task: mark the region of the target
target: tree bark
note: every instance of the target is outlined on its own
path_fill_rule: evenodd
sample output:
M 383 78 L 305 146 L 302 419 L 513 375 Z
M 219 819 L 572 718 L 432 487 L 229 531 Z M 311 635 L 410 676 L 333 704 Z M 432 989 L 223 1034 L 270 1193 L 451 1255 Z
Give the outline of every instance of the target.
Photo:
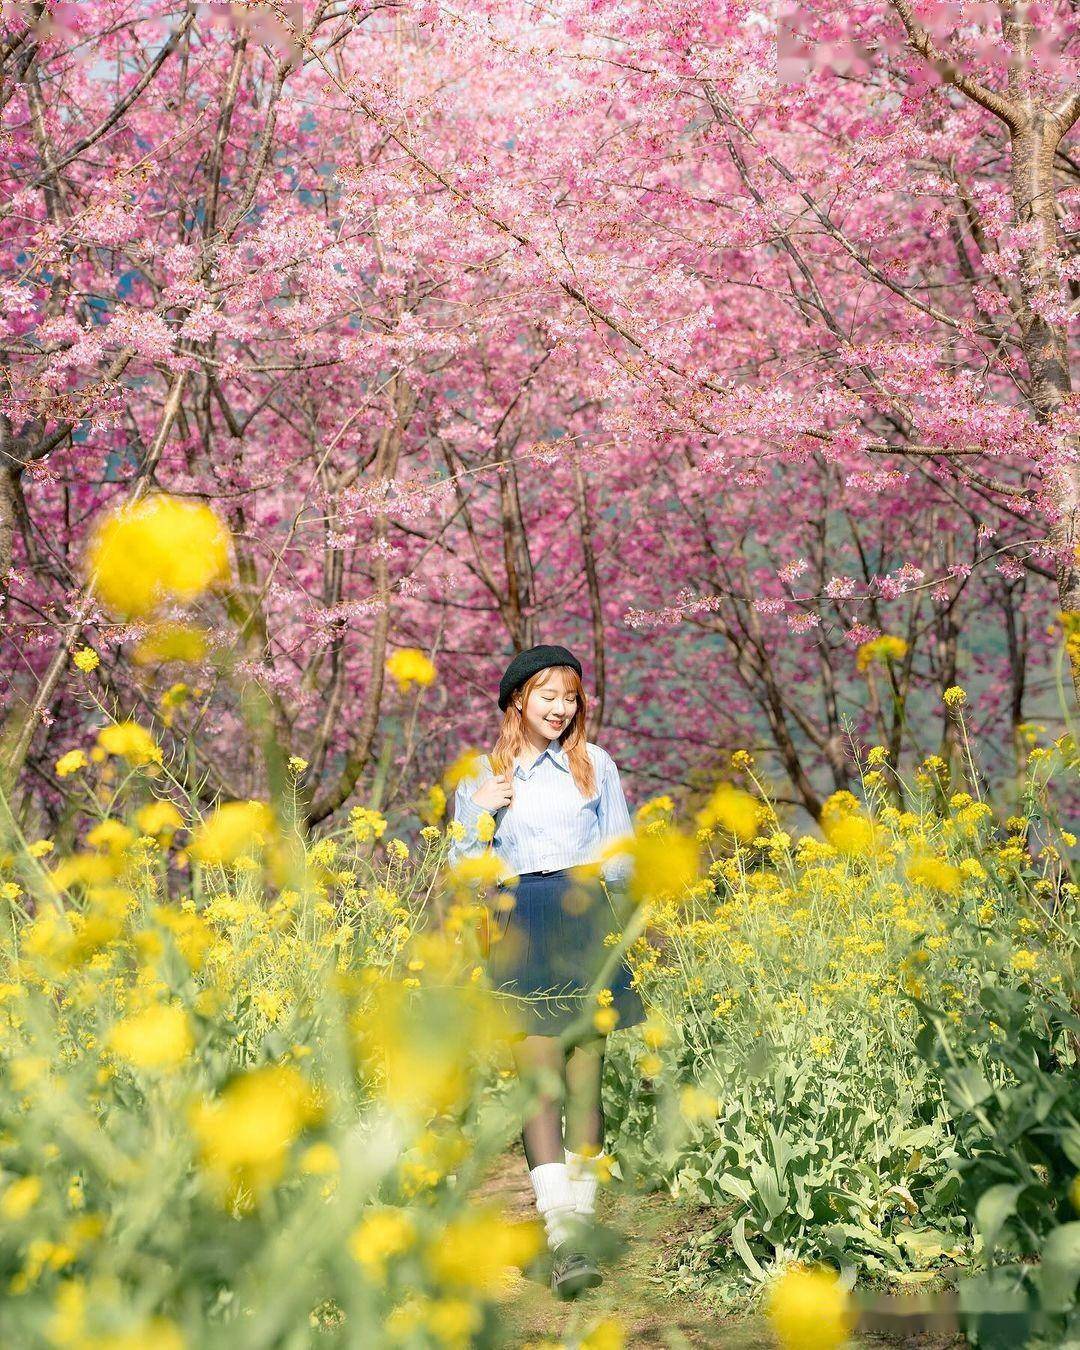
M 592 521 L 588 500 L 586 479 L 577 456 L 573 461 L 574 487 L 590 606 L 595 685 L 596 695 L 591 707 L 586 735 L 596 742 L 603 722 L 606 685 L 606 669 L 603 612 L 593 538 Z
M 1038 419 L 1052 429 L 1072 389 L 1066 335 L 1061 323 L 1052 322 L 1039 313 L 1040 302 L 1057 294 L 1058 284 L 1052 265 L 1060 255 L 1055 197 L 1054 159 L 1064 131 L 1056 115 L 1040 108 L 1012 138 L 1012 198 L 1018 225 L 1032 227 L 1020 251 L 1020 283 L 1022 299 L 1022 346 L 1030 375 L 1030 398 Z M 1080 614 L 1080 562 L 1076 553 L 1080 539 L 1080 465 L 1076 460 L 1078 448 L 1074 437 L 1070 437 L 1061 461 L 1048 470 L 1046 483 L 1055 514 L 1048 531 L 1054 548 L 1059 606 L 1063 614 Z M 1070 666 L 1075 696 L 1080 705 L 1080 646 L 1069 644 Z

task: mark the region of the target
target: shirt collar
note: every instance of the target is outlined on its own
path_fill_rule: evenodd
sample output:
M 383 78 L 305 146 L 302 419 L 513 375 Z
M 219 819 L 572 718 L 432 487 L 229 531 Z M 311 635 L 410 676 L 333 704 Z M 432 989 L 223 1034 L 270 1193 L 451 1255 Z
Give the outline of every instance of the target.
M 527 771 L 522 770 L 521 764 L 516 766 L 516 772 L 521 772 L 523 778 L 531 772 L 545 755 L 549 756 L 553 763 L 565 771 L 570 772 L 567 751 L 560 741 L 556 739 L 549 742 L 545 750 L 541 752 L 529 767 Z

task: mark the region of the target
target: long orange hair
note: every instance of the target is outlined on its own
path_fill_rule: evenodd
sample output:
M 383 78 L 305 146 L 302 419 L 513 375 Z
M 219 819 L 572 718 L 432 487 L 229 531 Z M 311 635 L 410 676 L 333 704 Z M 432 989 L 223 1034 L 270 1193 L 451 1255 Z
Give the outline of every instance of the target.
M 596 792 L 596 776 L 592 761 L 588 754 L 585 730 L 587 707 L 587 698 L 579 676 L 574 668 L 567 665 L 555 665 L 538 672 L 515 691 L 503 715 L 503 722 L 490 757 L 493 770 L 496 774 L 512 770 L 518 756 L 531 748 L 525 733 L 524 712 L 533 689 L 543 684 L 553 671 L 562 671 L 568 680 L 567 694 L 577 693 L 575 714 L 559 739 L 567 754 L 569 767 L 579 791 L 587 798 Z M 514 700 L 520 693 L 522 706 L 519 713 Z

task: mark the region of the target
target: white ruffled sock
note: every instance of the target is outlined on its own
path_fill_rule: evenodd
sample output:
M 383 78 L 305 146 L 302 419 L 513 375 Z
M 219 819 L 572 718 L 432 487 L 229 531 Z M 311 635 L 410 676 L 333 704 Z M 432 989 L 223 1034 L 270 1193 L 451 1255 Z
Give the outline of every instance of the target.
M 565 1154 L 568 1174 L 576 1212 L 579 1216 L 590 1219 L 594 1217 L 598 1180 L 595 1167 L 591 1166 L 588 1156 L 566 1149 Z
M 530 1169 L 529 1176 L 535 1193 L 537 1209 L 544 1221 L 548 1247 L 553 1250 L 574 1233 L 576 1211 L 566 1163 L 546 1163 Z

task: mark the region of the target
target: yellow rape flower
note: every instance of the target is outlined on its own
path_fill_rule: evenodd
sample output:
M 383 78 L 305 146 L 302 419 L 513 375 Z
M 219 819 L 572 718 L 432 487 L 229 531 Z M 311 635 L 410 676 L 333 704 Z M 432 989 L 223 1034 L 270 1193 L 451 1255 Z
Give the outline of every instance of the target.
M 875 661 L 885 665 L 901 661 L 907 653 L 908 645 L 906 641 L 896 636 L 883 635 L 875 639 L 864 643 L 858 648 L 856 656 L 856 666 L 859 671 L 864 671 Z
M 706 805 L 696 813 L 696 824 L 705 830 L 719 825 L 742 842 L 750 842 L 758 832 L 763 814 L 761 804 L 750 794 L 729 784 L 723 783 L 716 787 Z
M 457 890 L 466 890 L 476 887 L 486 889 L 494 887 L 500 882 L 507 881 L 514 876 L 504 861 L 490 849 L 481 854 L 461 856 L 447 874 L 451 885 Z M 512 903 L 512 897 L 502 897 L 508 908 Z
M 141 665 L 161 665 L 171 662 L 193 664 L 202 660 L 209 648 L 205 631 L 189 624 L 168 621 L 155 624 L 143 639 L 137 644 L 132 653 L 134 661 Z M 178 682 L 163 696 L 162 706 L 168 716 L 189 697 L 186 684 Z
M 353 1258 L 375 1279 L 385 1278 L 387 1259 L 402 1255 L 412 1247 L 416 1238 L 416 1226 L 412 1214 L 406 1210 L 387 1207 L 372 1210 L 363 1217 L 348 1239 L 348 1249 Z
M 406 648 L 393 653 L 386 662 L 386 670 L 396 682 L 399 689 L 404 692 L 414 683 L 424 687 L 429 686 L 436 678 L 436 667 L 423 651 L 417 648 Z
M 958 894 L 962 889 L 965 877 L 962 869 L 936 856 L 925 855 L 914 858 L 907 864 L 906 875 L 911 882 L 938 890 L 950 896 Z
M 53 886 L 60 891 L 67 890 L 75 883 L 96 884 L 107 882 L 112 879 L 117 870 L 117 860 L 109 855 L 82 852 L 61 860 L 49 874 Z
M 208 951 L 214 943 L 214 931 L 201 915 L 191 910 L 176 908 L 172 905 L 159 905 L 154 908 L 153 916 L 157 923 L 170 932 L 180 954 L 193 971 L 201 969 Z M 206 994 L 212 992 L 204 989 L 201 993 Z M 204 1008 L 198 1007 L 197 1011 L 204 1012 Z
M 829 795 L 822 804 L 821 813 L 822 819 L 841 816 L 852 813 L 859 812 L 862 808 L 858 799 L 848 790 L 838 790 Z
M 677 900 L 698 881 L 700 874 L 700 848 L 697 841 L 674 829 L 666 828 L 658 833 L 647 832 L 611 842 L 607 847 L 613 852 L 628 852 L 634 859 L 628 886 L 631 897 L 638 903 L 666 897 Z
M 523 1267 L 536 1255 L 540 1246 L 538 1226 L 533 1223 L 511 1223 L 494 1208 L 475 1208 L 451 1220 L 425 1255 L 426 1263 L 434 1277 L 443 1284 L 484 1293 L 494 1293 L 500 1286 L 508 1267 Z
M 85 753 L 82 749 L 73 749 L 64 754 L 55 762 L 55 770 L 58 776 L 62 778 L 67 777 L 87 767 L 89 762 Z
M 719 1104 L 716 1097 L 695 1085 L 688 1085 L 680 1091 L 679 1106 L 680 1112 L 687 1121 L 695 1121 L 713 1118 L 718 1114 Z
M 137 811 L 135 817 L 136 823 L 143 834 L 154 837 L 170 835 L 184 825 L 183 817 L 175 805 L 169 801 L 158 799 L 144 806 Z
M 255 848 L 272 840 L 276 834 L 276 821 L 273 811 L 266 803 L 251 800 L 224 803 L 195 829 L 190 850 L 192 857 L 204 864 L 230 865 L 251 854 Z
M 193 691 L 184 681 L 177 681 L 172 684 L 162 696 L 159 702 L 161 707 L 167 715 L 172 713 L 177 709 L 183 706 L 192 696 Z
M 653 1020 L 649 1020 L 642 1024 L 642 1039 L 649 1048 L 654 1050 L 662 1047 L 670 1041 L 670 1033 L 666 1025 L 661 1022 Z
M 462 780 L 471 778 L 479 774 L 482 768 L 480 753 L 470 747 L 454 760 L 448 767 L 443 776 L 443 783 L 448 791 L 454 791 Z
M 340 1168 L 340 1160 L 336 1149 L 330 1144 L 324 1141 L 310 1146 L 302 1155 L 299 1162 L 300 1170 L 309 1175 L 322 1176 L 335 1174 Z
M 358 805 L 350 811 L 349 821 L 354 840 L 360 844 L 365 844 L 381 838 L 387 827 L 387 820 L 376 810 Z
M 433 785 L 428 789 L 426 797 L 419 809 L 420 816 L 427 824 L 428 828 L 434 827 L 445 817 L 447 804 L 447 795 L 442 785 L 437 783 Z
M 608 1317 L 601 1320 L 583 1337 L 579 1344 L 579 1350 L 624 1350 L 626 1343 L 625 1333 L 621 1325 L 613 1318 Z
M 121 853 L 128 848 L 135 838 L 134 831 L 122 822 L 112 819 L 106 819 L 87 832 L 86 841 L 93 848 L 115 854 Z
M 90 673 L 100 665 L 100 659 L 98 653 L 91 648 L 84 646 L 75 652 L 72 659 L 76 667 L 84 673 Z
M 767 1315 L 782 1350 L 835 1350 L 848 1340 L 854 1325 L 848 1294 L 840 1286 L 836 1274 L 828 1269 L 792 1266 L 772 1284 L 767 1297 Z
M 439 1298 L 431 1301 L 427 1306 L 424 1318 L 426 1327 L 438 1342 L 452 1350 L 466 1350 L 475 1343 L 475 1335 L 480 1330 L 483 1320 L 482 1312 L 476 1305 L 463 1298 Z
M 609 1034 L 615 1030 L 619 1020 L 619 1013 L 614 1007 L 601 1007 L 593 1014 L 593 1023 L 596 1030 L 603 1035 Z
M 177 1006 L 157 1004 L 130 1015 L 113 1026 L 108 1037 L 109 1046 L 118 1057 L 138 1068 L 153 1070 L 174 1068 L 188 1057 L 195 1045 L 189 1020 L 185 1010 Z
M 958 708 L 966 702 L 967 698 L 966 690 L 959 686 L 952 686 L 945 690 L 942 696 L 943 700 L 948 707 L 953 709 Z
M 512 1030 L 508 1015 L 483 988 L 438 983 L 418 990 L 384 978 L 373 988 L 370 1002 L 355 1014 L 354 1029 L 360 1055 L 380 1071 L 382 1094 L 389 1105 L 404 1115 L 429 1117 L 436 1112 L 459 1110 L 471 1089 L 475 1067 L 474 1058 Z
M 25 1176 L 12 1181 L 0 1196 L 0 1215 L 10 1221 L 17 1221 L 26 1216 L 38 1201 L 42 1191 L 42 1182 L 38 1176 Z
M 282 1176 L 287 1152 L 305 1125 L 319 1117 L 314 1097 L 304 1077 L 290 1065 L 270 1065 L 248 1072 L 233 1080 L 216 1101 L 197 1104 L 190 1116 L 192 1128 L 200 1147 L 201 1163 L 211 1181 L 231 1198 L 240 1185 L 258 1195 Z
M 823 819 L 822 826 L 827 840 L 839 853 L 852 857 L 864 855 L 872 851 L 875 841 L 875 831 L 872 821 L 861 813 L 852 813 Z
M 86 551 L 86 564 L 93 590 L 114 612 L 128 618 L 147 616 L 166 598 L 189 603 L 213 585 L 229 580 L 229 534 L 223 522 L 208 505 L 157 493 L 137 503 L 110 511 L 95 528 Z
M 88 1347 L 93 1346 L 95 1350 L 187 1350 L 189 1343 L 178 1326 L 167 1318 L 154 1316 L 142 1321 L 132 1330 L 114 1333 L 105 1338 L 80 1339 L 78 1344 Z
M 109 755 L 123 756 L 136 765 L 162 762 L 162 752 L 149 731 L 136 722 L 126 721 L 107 725 L 99 730 L 97 740 L 99 747 Z
M 664 819 L 671 816 L 675 809 L 675 804 L 670 795 L 662 794 L 646 801 L 636 810 L 634 819 L 637 826 L 643 828 L 657 818 Z

